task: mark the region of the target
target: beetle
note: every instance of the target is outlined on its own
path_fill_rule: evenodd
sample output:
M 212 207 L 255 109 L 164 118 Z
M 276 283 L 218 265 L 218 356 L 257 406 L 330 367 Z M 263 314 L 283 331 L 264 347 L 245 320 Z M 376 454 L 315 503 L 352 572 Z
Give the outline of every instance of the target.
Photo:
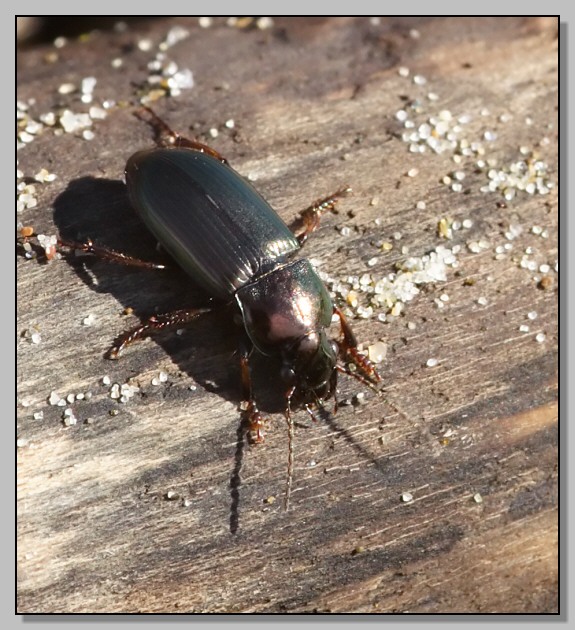
M 351 192 L 348 186 L 315 203 L 299 214 L 298 228 L 294 233 L 248 181 L 231 168 L 227 160 L 211 147 L 176 133 L 148 107 L 143 107 L 135 113 L 152 126 L 156 136 L 156 146 L 136 153 L 127 160 L 125 175 L 130 203 L 163 248 L 217 303 L 232 305 L 244 329 L 239 352 L 242 389 L 241 407 L 251 442 L 263 442 L 266 423 L 258 408 L 253 394 L 249 363 L 252 350 L 267 356 L 277 356 L 281 361 L 281 377 L 286 387 L 285 397 L 289 455 L 284 509 L 289 507 L 293 470 L 293 450 L 294 430 L 291 408 L 302 406 L 314 418 L 314 407 L 333 397 L 337 411 L 336 389 L 338 372 L 348 373 L 371 386 L 381 380 L 373 364 L 360 352 L 353 332 L 343 313 L 332 303 L 329 293 L 308 259 L 297 256 L 304 242 L 319 225 L 321 214 L 334 209 L 339 198 Z M 156 315 L 118 337 L 108 353 L 108 358 L 117 359 L 128 345 L 159 330 L 183 327 L 213 308 L 196 308 Z M 165 269 L 164 265 L 137 259 L 95 244 L 89 239 L 82 243 L 59 238 L 59 246 L 84 251 L 115 262 L 146 268 Z M 341 336 L 339 343 L 327 336 L 334 313 L 339 317 Z M 358 371 L 349 370 L 348 363 L 354 363 Z

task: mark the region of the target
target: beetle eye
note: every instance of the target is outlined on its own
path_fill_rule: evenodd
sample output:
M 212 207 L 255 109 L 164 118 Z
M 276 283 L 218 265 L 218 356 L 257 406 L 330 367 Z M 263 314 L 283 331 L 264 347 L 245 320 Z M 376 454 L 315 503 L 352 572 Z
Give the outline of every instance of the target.
M 280 374 L 283 381 L 288 385 L 294 385 L 296 381 L 296 375 L 294 369 L 288 365 L 284 364 L 281 369 Z

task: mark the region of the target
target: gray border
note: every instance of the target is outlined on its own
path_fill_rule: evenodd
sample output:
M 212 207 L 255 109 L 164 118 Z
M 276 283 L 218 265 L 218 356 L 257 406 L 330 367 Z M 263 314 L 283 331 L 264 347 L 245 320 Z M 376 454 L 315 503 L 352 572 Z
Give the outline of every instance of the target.
M 569 520 L 567 512 L 568 490 L 566 482 L 568 469 L 567 454 L 569 450 L 567 440 L 573 441 L 573 431 L 567 432 L 568 403 L 561 405 L 561 486 L 560 497 L 562 502 L 560 541 L 562 558 L 568 561 L 561 566 L 560 599 L 562 615 L 492 615 L 488 616 L 462 615 L 381 616 L 361 615 L 273 616 L 267 615 L 242 617 L 230 615 L 195 616 L 149 615 L 37 615 L 15 616 L 15 571 L 11 561 L 5 562 L 2 578 L 0 617 L 3 627 L 10 628 L 22 623 L 93 624 L 97 627 L 121 627 L 127 623 L 144 623 L 151 628 L 162 628 L 167 623 L 192 623 L 199 628 L 205 626 L 212 629 L 215 625 L 264 623 L 301 624 L 310 621 L 326 623 L 374 622 L 389 625 L 399 622 L 401 629 L 424 622 L 470 624 L 500 622 L 516 622 L 545 627 L 550 623 L 567 622 L 569 601 L 567 595 L 573 564 L 573 546 L 567 543 L 567 524 Z M 572 6 L 561 14 L 546 4 L 544 8 L 551 14 L 560 14 L 560 83 L 563 88 L 560 92 L 560 124 L 561 138 L 567 137 L 571 150 L 573 140 L 569 124 L 567 102 L 574 101 L 572 93 L 573 86 L 567 83 L 568 67 L 573 68 L 572 49 L 568 42 Z M 564 183 L 568 182 L 567 144 L 560 141 L 561 162 L 560 216 L 563 229 L 560 233 L 560 243 L 563 254 L 562 266 L 571 267 L 568 244 L 575 242 L 573 223 L 568 221 L 568 191 Z M 562 356 L 562 370 L 560 376 L 560 386 L 566 386 L 573 359 L 572 337 L 565 332 L 564 339 L 569 348 Z M 10 469 L 1 478 L 15 482 L 14 446 L 7 440 L 2 440 L 3 448 L 10 450 L 2 459 L 2 466 Z M 5 20 L 2 29 L 10 28 L 1 40 L 9 48 L 3 59 L 9 59 L 15 50 L 15 27 L 10 20 Z M 268 15 L 269 2 L 250 2 L 242 4 L 243 13 L 253 15 Z M 5 540 L 15 541 L 15 521 L 10 519 L 2 525 L 2 533 Z M 459 14 L 464 7 L 458 2 L 441 2 L 442 11 L 436 14 L 450 14 L 450 9 Z M 333 11 L 334 5 L 325 1 L 314 3 L 312 14 Z M 237 3 L 219 2 L 220 14 L 234 14 Z M 572 295 L 559 304 L 563 322 L 569 322 L 567 315 Z M 373 2 L 355 2 L 354 10 L 365 9 L 368 15 L 373 6 Z M 495 9 L 496 15 L 501 3 L 483 1 L 482 10 Z M 37 3 L 28 1 L 25 6 L 28 15 L 34 14 Z M 3 120 L 12 122 L 12 116 L 8 108 L 13 106 L 13 100 L 4 112 Z M 562 269 L 560 288 L 565 289 L 569 278 Z M 412 2 L 409 8 L 425 10 L 428 6 Z M 101 9 L 108 8 L 112 3 L 105 0 L 97 5 Z M 6 234 L 11 234 L 14 228 L 11 221 L 6 227 Z M 535 16 L 542 7 L 531 2 Z M 7 247 L 2 255 L 13 257 L 11 248 Z M 5 189 L 13 185 L 5 173 Z M 525 0 L 520 7 L 527 13 Z M 15 296 L 14 291 L 7 291 L 5 295 Z M 574 499 L 572 485 L 569 499 Z M 433 7 L 437 12 L 438 6 L 435 2 Z M 2 378 L 2 388 L 7 382 Z M 77 5 L 72 8 L 77 11 Z
M 559 179 L 560 183 L 559 204 L 560 225 L 559 238 L 559 251 L 564 253 L 562 263 L 566 268 L 560 276 L 560 293 L 568 296 L 559 305 L 559 322 L 569 323 L 568 311 L 573 312 L 573 295 L 568 295 L 565 291 L 572 268 L 572 254 L 570 257 L 568 244 L 573 242 L 573 222 L 568 220 L 569 197 L 568 182 L 569 162 L 568 158 L 573 149 L 572 122 L 568 118 L 568 102 L 573 102 L 573 82 L 568 82 L 568 69 L 574 67 L 572 55 L 573 47 L 569 45 L 569 24 L 562 19 L 560 25 L 559 105 L 560 109 L 559 121 L 560 143 Z M 564 404 L 559 406 L 560 412 L 560 444 L 559 448 L 560 466 L 560 491 L 559 498 L 562 508 L 560 512 L 560 558 L 564 559 L 559 574 L 560 578 L 559 601 L 563 602 L 561 619 L 567 621 L 569 614 L 568 584 L 573 582 L 572 577 L 574 560 L 573 545 L 567 540 L 568 522 L 573 522 L 573 485 L 569 498 L 567 495 L 569 474 L 568 470 L 568 452 L 573 450 L 573 431 L 568 432 L 569 409 L 572 401 L 564 395 Z M 567 346 L 566 352 L 561 356 L 562 343 L 560 343 L 560 364 L 559 389 L 567 394 L 568 373 L 573 373 L 573 336 L 565 329 L 563 347 Z

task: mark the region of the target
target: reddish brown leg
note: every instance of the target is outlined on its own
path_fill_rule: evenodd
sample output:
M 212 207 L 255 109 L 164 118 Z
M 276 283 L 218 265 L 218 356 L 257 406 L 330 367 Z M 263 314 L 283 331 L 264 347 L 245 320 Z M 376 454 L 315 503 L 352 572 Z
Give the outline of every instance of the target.
M 349 376 L 354 378 L 364 385 L 377 392 L 380 393 L 378 389 L 374 385 L 371 381 L 357 373 L 356 371 L 352 371 L 348 366 L 337 364 L 335 369 L 340 373 L 345 374 Z M 337 410 L 337 403 L 335 408 L 334 413 L 335 414 Z M 377 379 L 381 381 L 381 378 Z
M 126 332 L 119 336 L 114 345 L 109 351 L 107 356 L 111 359 L 117 359 L 123 351 L 125 347 L 136 341 L 144 338 L 157 331 L 183 326 L 189 324 L 202 314 L 212 311 L 214 309 L 204 308 L 198 308 L 196 309 L 184 309 L 165 314 L 150 317 L 146 322 Z
M 364 355 L 359 352 L 357 348 L 357 341 L 353 332 L 343 313 L 335 306 L 334 311 L 339 317 L 341 329 L 343 336 L 343 341 L 340 345 L 344 356 L 347 356 L 366 377 L 376 382 L 380 382 L 381 378 L 372 362 Z M 338 369 L 352 375 L 356 374 L 348 371 L 338 365 Z M 363 380 L 357 375 L 358 380 Z
M 242 401 L 240 407 L 244 418 L 247 422 L 248 434 L 249 441 L 253 443 L 262 443 L 264 439 L 267 422 L 260 413 L 253 396 L 252 384 L 249 366 L 249 350 L 246 344 L 242 343 L 240 347 L 240 361 L 242 388 Z
M 167 267 L 164 264 L 156 263 L 135 258 L 105 247 L 94 245 L 90 238 L 83 242 L 78 242 L 59 238 L 57 243 L 59 247 L 63 247 L 91 254 L 108 261 L 114 262 L 128 266 L 132 266 L 141 268 L 156 269 L 164 269 Z
M 205 153 L 219 160 L 225 164 L 228 164 L 227 159 L 210 147 L 193 139 L 186 138 L 174 131 L 150 108 L 146 106 L 143 106 L 134 114 L 152 126 L 156 134 L 156 141 L 158 145 L 166 147 L 188 148 Z M 146 113 L 146 116 L 142 115 L 142 111 Z
M 346 187 L 323 199 L 317 201 L 309 207 L 300 213 L 300 217 L 297 223 L 294 232 L 301 246 L 313 232 L 319 227 L 321 215 L 328 211 L 333 211 L 338 200 L 351 192 L 351 187 Z
M 31 239 L 35 239 L 37 244 L 34 244 L 36 251 L 44 256 L 48 261 L 53 259 L 62 248 L 78 251 L 93 255 L 104 260 L 130 266 L 141 268 L 162 270 L 166 268 L 164 264 L 141 260 L 116 251 L 109 248 L 95 245 L 90 238 L 82 242 L 66 239 L 51 237 L 41 241 L 38 235 L 28 230 L 26 234 L 21 236 L 18 240 L 21 244 L 29 243 Z

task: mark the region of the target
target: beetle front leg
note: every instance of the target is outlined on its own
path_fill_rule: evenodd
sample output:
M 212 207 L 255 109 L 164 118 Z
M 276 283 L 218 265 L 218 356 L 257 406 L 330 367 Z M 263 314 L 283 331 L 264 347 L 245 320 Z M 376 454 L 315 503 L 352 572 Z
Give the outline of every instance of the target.
M 118 337 L 114 345 L 107 353 L 107 357 L 111 359 L 117 359 L 123 351 L 125 347 L 136 341 L 144 338 L 157 331 L 183 326 L 189 324 L 203 314 L 214 310 L 209 308 L 199 308 L 195 309 L 184 309 L 165 314 L 150 317 L 147 322 L 127 331 Z
M 321 217 L 325 212 L 334 210 L 336 204 L 340 198 L 352 192 L 351 187 L 346 187 L 323 199 L 317 201 L 309 207 L 300 213 L 300 217 L 295 226 L 294 233 L 301 246 L 307 239 L 319 226 Z
M 242 389 L 242 401 L 240 405 L 243 418 L 247 421 L 248 437 L 249 441 L 253 443 L 262 443 L 264 439 L 267 422 L 260 413 L 253 396 L 252 384 L 249 363 L 250 349 L 245 340 L 240 345 L 240 362 Z
M 340 345 L 343 354 L 350 359 L 353 364 L 364 374 L 370 379 L 376 382 L 380 382 L 382 380 L 373 363 L 357 349 L 357 341 L 349 323 L 341 311 L 336 307 L 334 307 L 334 313 L 338 315 L 340 323 L 341 331 L 343 335 L 343 340 Z M 352 375 L 354 374 L 343 369 L 347 373 Z
M 224 164 L 228 164 L 228 160 L 211 147 L 193 139 L 186 138 L 173 130 L 150 108 L 146 106 L 143 106 L 134 114 L 152 126 L 156 134 L 156 143 L 160 146 L 166 147 L 189 148 L 209 155 L 219 160 Z M 144 117 L 140 111 L 146 112 L 148 118 Z

